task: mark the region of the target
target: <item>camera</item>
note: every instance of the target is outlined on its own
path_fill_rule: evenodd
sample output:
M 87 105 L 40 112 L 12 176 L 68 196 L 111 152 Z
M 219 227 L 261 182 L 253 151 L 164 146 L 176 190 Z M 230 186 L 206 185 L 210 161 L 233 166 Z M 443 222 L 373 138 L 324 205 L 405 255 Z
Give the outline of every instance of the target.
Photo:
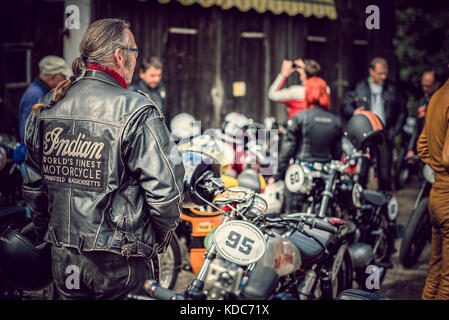
M 295 68 L 302 68 L 302 67 L 296 64 L 295 64 L 294 60 L 290 61 L 292 62 L 292 67 Z

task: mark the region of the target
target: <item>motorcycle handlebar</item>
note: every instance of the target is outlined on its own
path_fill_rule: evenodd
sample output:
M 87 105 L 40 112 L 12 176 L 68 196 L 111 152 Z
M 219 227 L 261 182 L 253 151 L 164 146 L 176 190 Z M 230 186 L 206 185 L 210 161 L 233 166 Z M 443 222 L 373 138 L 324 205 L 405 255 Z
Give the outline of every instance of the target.
M 268 223 L 269 222 L 275 222 L 290 221 L 301 222 L 311 227 L 311 228 L 315 228 L 335 234 L 338 232 L 338 229 L 335 227 L 314 217 L 309 218 L 299 217 L 301 218 L 293 217 L 283 217 L 281 218 L 267 218 Z
M 156 280 L 147 280 L 144 285 L 144 289 L 145 293 L 154 298 L 158 300 L 184 300 L 184 296 L 171 290 L 161 287 Z
M 304 223 L 313 228 L 316 228 L 325 231 L 335 234 L 338 231 L 337 228 L 325 222 L 323 222 L 317 219 L 314 219 L 311 221 L 304 219 Z

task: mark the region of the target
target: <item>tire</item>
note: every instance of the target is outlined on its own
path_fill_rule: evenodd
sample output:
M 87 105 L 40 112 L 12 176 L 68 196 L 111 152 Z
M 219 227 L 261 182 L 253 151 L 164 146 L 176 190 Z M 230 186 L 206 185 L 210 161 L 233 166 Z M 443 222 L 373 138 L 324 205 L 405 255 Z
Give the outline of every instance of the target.
M 430 228 L 428 210 L 428 206 L 429 198 L 425 198 L 420 201 L 417 207 L 412 213 L 408 221 L 405 231 L 404 237 L 402 240 L 400 248 L 400 261 L 405 268 L 410 268 L 414 266 L 418 260 L 424 248 L 430 237 Z
M 405 160 L 405 156 L 406 152 L 405 148 L 402 148 L 398 155 L 396 162 L 394 175 L 395 181 L 395 185 L 396 189 L 402 189 L 407 181 L 408 179 L 410 170 L 407 161 Z
M 352 260 L 348 249 L 347 248 L 344 254 L 341 266 L 337 276 L 337 284 L 336 288 L 333 289 L 333 297 L 335 300 L 337 296 L 343 291 L 347 289 L 351 289 L 352 287 L 353 277 L 353 273 Z
M 395 246 L 395 237 L 386 213 L 380 213 L 382 214 L 377 218 L 381 220 L 376 224 L 381 231 L 381 232 L 370 236 L 367 243 L 372 246 L 374 256 L 372 261 L 365 268 L 357 269 L 355 273 L 355 278 L 361 290 L 372 292 L 379 289 L 386 276 L 388 269 L 392 267 L 391 260 L 391 256 L 393 255 Z
M 179 244 L 178 238 L 174 235 L 171 240 L 170 244 L 164 254 L 159 256 L 159 283 L 163 288 L 172 289 L 175 285 L 180 271 L 182 267 L 182 256 Z

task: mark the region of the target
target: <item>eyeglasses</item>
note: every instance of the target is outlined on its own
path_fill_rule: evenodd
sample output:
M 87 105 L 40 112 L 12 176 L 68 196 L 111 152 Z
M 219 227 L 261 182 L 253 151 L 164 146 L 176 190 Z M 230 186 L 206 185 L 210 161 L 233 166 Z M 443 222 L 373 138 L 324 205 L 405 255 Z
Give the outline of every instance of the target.
M 134 51 L 135 53 L 135 57 L 137 60 L 138 54 L 138 48 L 134 48 L 120 47 L 121 49 L 126 50 Z

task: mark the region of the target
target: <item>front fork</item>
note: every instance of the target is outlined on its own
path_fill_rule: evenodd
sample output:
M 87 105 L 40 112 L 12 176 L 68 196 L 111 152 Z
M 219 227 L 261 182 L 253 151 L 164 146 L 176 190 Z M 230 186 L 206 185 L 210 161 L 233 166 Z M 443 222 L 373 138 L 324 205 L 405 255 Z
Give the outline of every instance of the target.
M 204 282 L 208 272 L 210 264 L 212 261 L 216 256 L 216 252 L 217 252 L 215 244 L 213 242 L 210 248 L 205 254 L 205 260 L 197 276 L 194 280 L 189 286 L 187 290 L 187 292 L 188 292 L 192 294 L 198 293 L 202 291 L 204 287 Z M 223 220 L 222 224 L 226 223 L 230 218 L 226 215 Z

